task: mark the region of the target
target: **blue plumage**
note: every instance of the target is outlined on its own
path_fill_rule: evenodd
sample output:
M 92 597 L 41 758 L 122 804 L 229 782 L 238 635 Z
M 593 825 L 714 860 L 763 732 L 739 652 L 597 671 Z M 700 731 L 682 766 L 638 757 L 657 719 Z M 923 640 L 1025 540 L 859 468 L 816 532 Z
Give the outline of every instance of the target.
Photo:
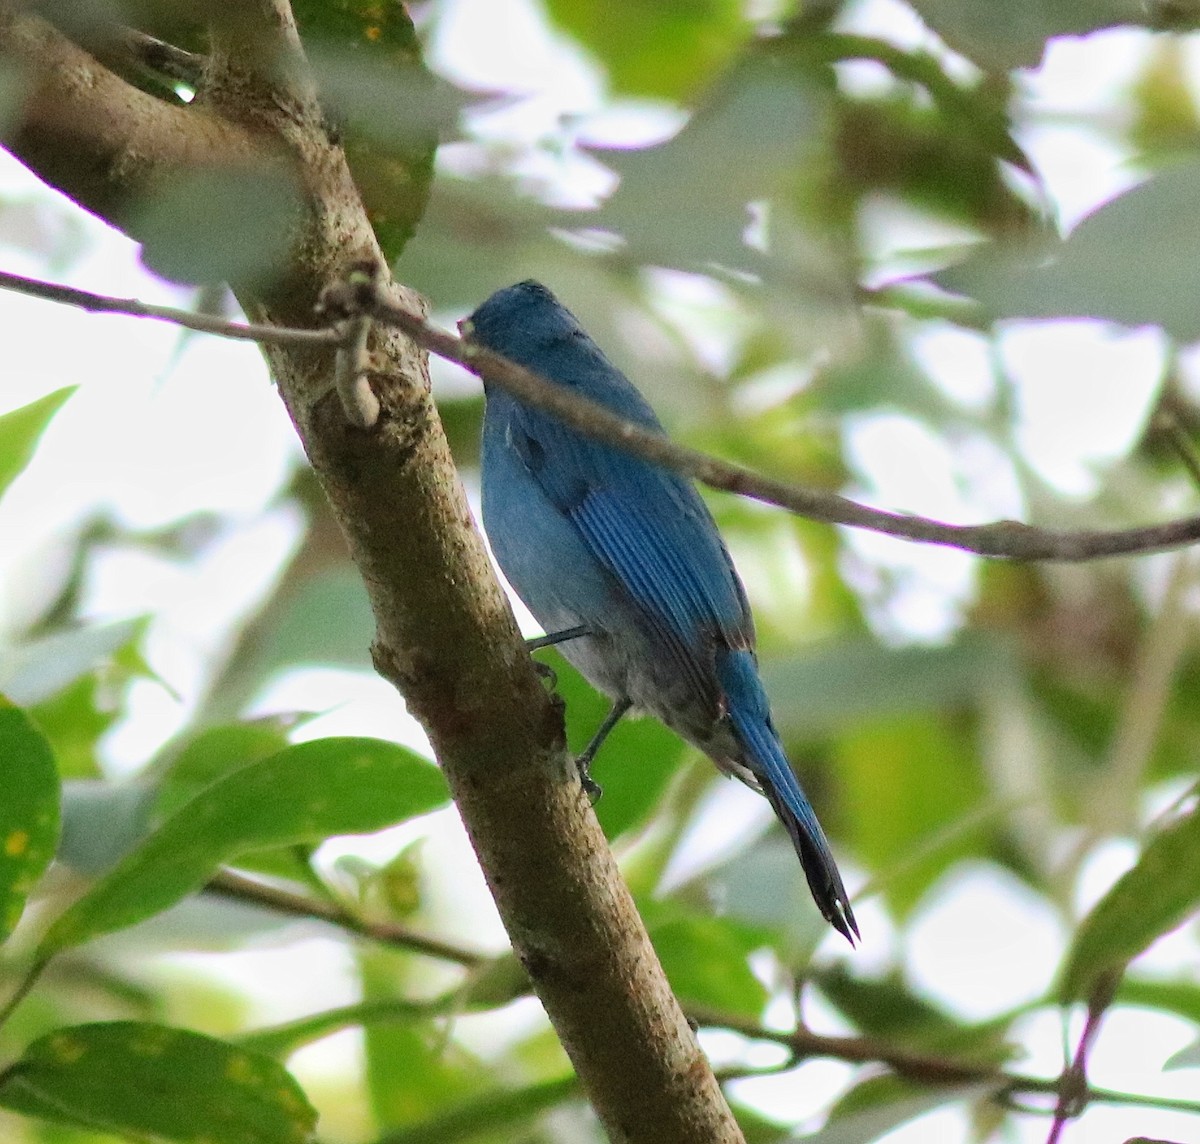
M 563 655 L 616 704 L 604 733 L 630 705 L 651 713 L 711 757 L 717 765 L 763 793 L 789 832 L 822 915 L 851 941 L 859 934 L 848 897 L 821 827 L 784 754 L 757 671 L 753 622 L 744 590 L 709 511 L 689 481 L 580 434 L 552 416 L 524 405 L 495 385 L 486 385 L 482 475 L 484 524 L 504 574 L 548 634 L 587 629 L 562 643 Z M 546 288 L 531 280 L 496 292 L 462 326 L 468 338 L 658 434 L 664 431 L 650 406 Z

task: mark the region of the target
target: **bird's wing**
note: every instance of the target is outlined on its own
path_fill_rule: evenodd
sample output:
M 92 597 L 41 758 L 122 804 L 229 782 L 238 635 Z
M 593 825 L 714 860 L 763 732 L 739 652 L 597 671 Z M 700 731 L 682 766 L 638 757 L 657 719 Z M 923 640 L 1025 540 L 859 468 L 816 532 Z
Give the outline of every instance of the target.
M 691 485 L 676 475 L 580 435 L 549 416 L 519 406 L 511 427 L 511 440 L 529 470 L 555 507 L 570 520 L 589 549 L 614 575 L 682 671 L 693 680 L 698 694 L 710 696 L 714 707 L 720 707 L 720 687 L 714 674 L 713 659 L 715 647 L 751 648 L 754 632 L 748 604 L 727 552 L 709 512 Z

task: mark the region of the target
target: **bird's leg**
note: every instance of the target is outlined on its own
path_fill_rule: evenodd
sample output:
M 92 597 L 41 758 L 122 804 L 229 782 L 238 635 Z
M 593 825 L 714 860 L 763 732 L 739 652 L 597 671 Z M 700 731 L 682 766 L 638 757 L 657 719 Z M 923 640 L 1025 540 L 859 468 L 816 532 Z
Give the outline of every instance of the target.
M 602 795 L 602 788 L 590 777 L 590 766 L 598 750 L 616 725 L 632 706 L 632 701 L 625 696 L 616 700 L 600 726 L 590 741 L 575 761 L 582 786 L 593 803 Z
M 549 633 L 539 637 L 532 637 L 525 640 L 527 648 L 530 652 L 591 634 L 588 625 L 580 625 L 554 633 Z M 548 680 L 551 691 L 557 687 L 557 679 L 556 674 L 552 668 L 538 661 L 534 661 L 535 670 L 544 679 Z
M 531 651 L 546 647 L 552 646 L 588 635 L 592 632 L 588 625 L 580 625 L 553 633 L 549 633 L 539 637 L 526 638 L 526 647 Z

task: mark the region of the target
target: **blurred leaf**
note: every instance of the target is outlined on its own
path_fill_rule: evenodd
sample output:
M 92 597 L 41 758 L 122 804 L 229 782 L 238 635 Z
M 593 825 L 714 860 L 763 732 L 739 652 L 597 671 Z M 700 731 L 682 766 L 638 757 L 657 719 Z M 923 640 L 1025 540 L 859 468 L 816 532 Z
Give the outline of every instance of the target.
M 797 1138 L 805 1144 L 873 1144 L 895 1128 L 944 1105 L 989 1093 L 998 1085 L 980 1084 L 926 1088 L 892 1075 L 870 1077 L 854 1086 L 837 1101 L 825 1127 L 816 1133 Z
M 907 101 L 913 109 L 928 108 L 940 119 L 942 132 L 949 140 L 956 138 L 976 151 L 985 151 L 1032 173 L 1030 162 L 1012 137 L 1009 108 L 1012 84 L 1008 76 L 983 82 L 955 77 L 949 74 L 942 57 L 927 49 L 906 50 L 883 38 L 835 31 L 822 33 L 813 42 L 813 48 L 820 57 L 832 61 L 875 60 L 906 86 L 902 89 L 911 95 L 914 84 L 919 91 L 917 98 Z M 892 97 L 884 96 L 871 102 L 883 110 L 892 102 Z M 846 102 L 845 110 L 851 112 L 868 104 L 858 100 Z
M 53 416 L 78 387 L 71 386 L 59 389 L 22 407 L 0 415 L 0 498 L 12 482 L 24 469 L 32 458 L 39 440 Z
M 30 714 L 45 733 L 54 751 L 60 776 L 64 779 L 82 779 L 98 777 L 100 773 L 97 755 L 99 739 L 121 717 L 121 711 L 108 694 L 110 690 L 99 678 L 99 672 L 81 677 L 53 696 L 28 708 Z
M 1115 1000 L 1117 1004 L 1140 1006 L 1176 1014 L 1200 1026 L 1200 985 L 1192 981 L 1178 980 L 1160 980 L 1126 976 L 1119 985 Z
M 1200 236 L 1185 222 L 1200 213 L 1200 160 L 1177 163 L 1086 216 L 1063 243 L 1033 247 L 987 245 L 961 263 L 934 276 L 943 287 L 975 298 L 993 318 L 1090 316 L 1134 326 L 1155 323 L 1183 342 L 1200 338 L 1200 310 L 1190 302 L 1200 290 Z
M 824 252 L 824 238 L 806 230 L 783 210 L 772 216 L 771 247 L 767 256 L 745 241 L 751 217 L 750 206 L 792 191 L 804 172 L 817 164 L 830 122 L 825 69 L 785 41 L 762 41 L 715 85 L 684 129 L 663 144 L 636 150 L 592 149 L 592 153 L 620 176 L 620 186 L 599 210 L 584 216 L 563 213 L 560 226 L 608 229 L 621 236 L 639 262 L 702 271 L 718 266 L 758 275 L 822 300 L 840 299 L 850 289 L 845 268 Z
M 1165 37 L 1155 40 L 1132 92 L 1136 117 L 1129 130 L 1129 140 L 1138 152 L 1150 155 L 1193 150 L 1200 139 L 1200 117 L 1188 83 L 1185 41 Z
M 285 749 L 288 745 L 286 720 L 268 718 L 255 721 L 202 729 L 178 745 L 167 758 L 157 762 L 147 776 L 156 784 L 155 811 L 159 817 L 168 817 L 205 787 L 246 764 L 260 761 Z
M 1011 237 L 1033 227 L 1038 214 L 1014 187 L 999 158 L 1014 162 L 1024 159 L 1005 129 L 992 128 L 985 134 L 978 123 L 950 117 L 924 100 L 904 95 L 865 102 L 849 101 L 839 106 L 837 152 L 846 201 L 856 202 L 874 195 L 893 194 L 918 207 L 955 222 Z
M 1059 995 L 1063 1003 L 1087 999 L 1097 982 L 1122 968 L 1157 939 L 1185 922 L 1200 906 L 1200 808 L 1195 808 L 1156 834 L 1145 846 L 1138 862 L 1117 881 L 1080 924 L 1060 978 Z
M 433 1014 L 431 1004 L 411 1001 L 400 998 L 389 998 L 376 1001 L 370 1001 L 323 1011 L 280 1025 L 257 1029 L 238 1038 L 238 1044 L 248 1049 L 275 1057 L 288 1056 L 304 1046 L 344 1029 L 371 1024 L 411 1021 L 428 1021 Z
M 75 780 L 65 783 L 63 794 L 63 828 L 57 858 L 81 872 L 93 876 L 110 869 L 149 833 L 154 803 L 154 791 L 137 779 L 130 781 Z
M 363 1028 L 367 1089 L 375 1118 L 383 1128 L 419 1124 L 451 1104 L 477 1093 L 481 1085 L 488 1082 L 485 1070 L 449 1037 L 439 1021 L 428 1018 L 406 1022 L 368 1023 Z M 396 998 L 398 958 L 393 951 L 364 949 L 360 954 L 363 1002 L 385 1001 Z
M 0 674 L 0 690 L 26 707 L 41 703 L 101 664 L 111 660 L 142 636 L 146 623 L 144 618 L 136 618 L 108 624 L 87 626 L 61 632 L 18 646 L 7 653 Z
M 30 1045 L 21 1059 L 0 1075 L 0 1106 L 31 1116 L 120 1135 L 210 1144 L 307 1144 L 318 1115 L 292 1077 L 272 1059 L 187 1030 L 139 1022 L 112 1022 L 62 1028 Z
M 1197 1040 L 1174 1053 L 1163 1063 L 1163 1070 L 1165 1071 L 1183 1068 L 1195 1068 L 1200 1067 L 1200 1040 Z
M 547 0 L 550 18 L 590 50 L 605 65 L 613 92 L 678 100 L 686 97 L 742 49 L 750 30 L 743 13 L 743 5 L 734 0 L 623 0 L 601 7 L 584 0 Z
M 461 312 L 475 308 L 490 292 L 513 281 L 513 267 L 521 266 L 523 274 L 537 271 L 548 282 L 555 277 L 536 268 L 547 261 L 549 251 L 561 257 L 566 249 L 547 232 L 554 215 L 546 207 L 518 193 L 516 185 L 494 176 L 468 180 L 439 173 L 421 224 L 397 266 L 400 277 L 445 308 Z
M 275 279 L 284 271 L 304 205 L 292 175 L 281 168 L 261 167 L 256 169 L 216 168 L 181 173 L 141 206 L 129 229 L 143 243 L 142 258 L 149 269 L 172 282 L 195 284 L 225 282 L 237 285 L 262 285 Z
M 369 648 L 375 632 L 374 620 L 361 578 L 352 565 L 343 564 L 305 578 L 291 594 L 272 603 L 261 628 L 238 661 L 230 665 L 215 693 L 208 698 L 207 709 L 222 712 L 240 710 L 277 671 L 299 665 L 324 665 L 371 670 Z
M 171 906 L 203 883 L 216 867 L 246 850 L 321 840 L 333 835 L 371 832 L 445 805 L 449 796 L 440 770 L 399 745 L 371 739 L 332 738 L 296 745 L 259 762 L 248 764 L 208 787 L 178 811 L 49 927 L 39 949 L 41 957 L 135 923 Z
M 717 918 L 685 910 L 676 903 L 642 899 L 639 907 L 657 954 L 674 992 L 681 1002 L 707 1006 L 719 1011 L 751 1017 L 759 1017 L 768 999 L 768 992 L 749 967 L 748 954 L 767 944 L 767 936 L 761 931 L 727 917 Z
M 450 134 L 468 97 L 423 67 L 421 45 L 406 7 L 400 3 L 384 5 L 375 0 L 295 0 L 293 8 L 320 91 L 323 108 L 334 118 L 350 167 L 387 262 L 393 262 L 400 254 L 424 212 L 433 178 L 433 163 L 439 138 Z
M 793 961 L 801 952 L 806 958 L 828 931 L 828 926 L 817 910 L 793 847 L 781 828 L 775 828 L 748 849 L 739 852 L 703 877 L 701 884 L 707 895 L 724 916 L 771 932 L 774 944 L 785 961 Z
M 1006 661 L 1007 654 L 1000 643 L 988 635 L 968 634 L 949 646 L 888 648 L 870 638 L 833 639 L 786 658 L 767 657 L 763 664 L 763 678 L 772 701 L 777 724 L 785 741 L 815 737 L 859 726 L 865 720 L 969 705 Z
M 963 1023 L 912 992 L 897 973 L 878 979 L 857 977 L 840 964 L 810 972 L 806 976 L 842 1014 L 868 1036 L 923 1052 L 952 1055 L 957 1059 L 999 1064 L 1014 1055 L 1005 1039 L 1009 1018 L 978 1024 Z
M 688 747 L 654 718 L 634 718 L 623 719 L 605 742 L 592 769 L 592 776 L 602 787 L 604 795 L 595 803 L 595 810 L 607 837 L 613 840 L 624 832 L 642 825 L 659 804 L 662 794 Z M 610 702 L 591 687 L 558 651 L 538 651 L 536 658 L 551 665 L 556 675 L 556 691 L 566 703 L 566 718 L 570 748 L 577 755 L 590 740 L 610 708 Z
M 459 1103 L 441 1107 L 425 1122 L 385 1133 L 379 1144 L 463 1144 L 481 1139 L 511 1141 L 519 1139 L 512 1134 L 516 1128 L 544 1112 L 582 1095 L 579 1079 L 573 1074 L 511 1089 L 485 1093 Z
M 60 829 L 59 780 L 54 757 L 47 741 L 24 713 L 0 696 L 0 771 L 3 775 L 3 796 L 0 800 L 0 941 L 6 939 L 20 919 L 29 892 L 45 870 L 53 857 Z
M 913 6 L 934 31 L 952 48 L 987 70 L 1002 71 L 1017 67 L 1034 67 L 1040 62 L 1047 39 L 1063 35 L 1082 35 L 1099 29 L 1122 24 L 1138 24 L 1146 21 L 1148 8 L 1138 0 L 1061 0 L 1053 5 L 1036 0 L 1013 0 L 1003 5 L 992 5 L 983 0 L 913 0 Z
M 903 918 L 926 891 L 952 864 L 968 854 L 983 852 L 978 829 L 955 833 L 946 844 L 930 848 L 929 843 L 982 806 L 989 795 L 974 736 L 944 717 L 914 715 L 899 719 L 871 721 L 841 735 L 832 748 L 841 792 L 839 807 L 845 835 L 870 868 L 885 872 L 879 883 L 892 909 Z
M 527 973 L 514 953 L 509 952 L 490 959 L 472 971 L 457 1000 L 464 1010 L 483 1008 L 499 1008 L 514 1000 L 531 995 L 532 987 Z

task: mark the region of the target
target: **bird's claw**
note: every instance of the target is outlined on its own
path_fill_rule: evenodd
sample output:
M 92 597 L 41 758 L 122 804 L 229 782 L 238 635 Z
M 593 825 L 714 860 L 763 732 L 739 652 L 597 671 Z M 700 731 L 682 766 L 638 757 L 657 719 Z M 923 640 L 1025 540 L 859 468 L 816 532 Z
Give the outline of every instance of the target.
M 581 757 L 576 763 L 581 785 L 590 802 L 594 805 L 600 798 L 603 792 L 601 786 L 593 780 L 590 774 L 590 761 Z

